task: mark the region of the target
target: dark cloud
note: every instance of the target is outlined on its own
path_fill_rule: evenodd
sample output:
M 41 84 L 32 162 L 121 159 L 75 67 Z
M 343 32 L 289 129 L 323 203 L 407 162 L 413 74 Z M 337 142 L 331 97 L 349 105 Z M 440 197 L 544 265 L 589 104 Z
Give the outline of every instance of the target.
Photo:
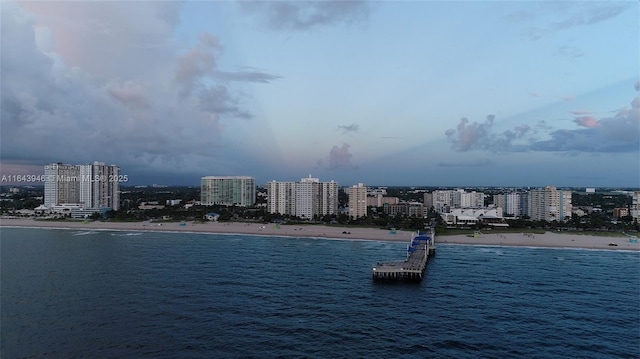
M 49 162 L 87 163 L 97 160 L 113 163 L 147 173 L 172 172 L 197 172 L 224 165 L 234 169 L 240 148 L 229 149 L 224 122 L 236 118 L 249 119 L 251 115 L 237 86 L 249 81 L 263 83 L 278 77 L 254 70 L 225 73 L 217 66 L 222 53 L 222 46 L 213 34 L 202 34 L 191 48 L 181 51 L 172 44 L 173 28 L 179 8 L 175 3 L 157 2 L 54 2 L 35 2 L 17 3 L 2 3 L 1 20 L 2 46 L 0 64 L 0 113 L 2 120 L 1 160 L 3 164 L 42 165 Z
M 359 130 L 359 125 L 355 123 L 350 124 L 352 125 L 339 125 L 338 128 L 340 130 L 344 133 L 342 134 L 353 133 L 357 133 Z
M 225 71 L 220 71 L 216 72 L 216 77 L 222 80 L 231 81 L 247 82 L 262 83 L 269 83 L 282 77 L 278 75 L 275 75 L 253 70 L 248 70 L 246 71 L 231 72 Z
M 338 1 L 328 0 L 326 1 L 242 1 L 238 2 L 243 12 L 260 17 L 269 28 L 277 30 L 307 30 L 328 25 L 332 25 L 342 23 L 350 24 L 364 20 L 368 17 L 370 10 L 369 2 L 357 0 L 345 1 L 340 0 Z
M 239 104 L 239 100 L 235 98 L 231 95 L 226 87 L 222 86 L 211 86 L 206 88 L 202 88 L 198 93 L 197 97 L 198 101 L 198 107 L 205 112 L 215 114 L 230 114 L 236 117 L 249 119 L 253 116 L 250 113 L 243 109 Z
M 329 154 L 328 169 L 334 170 L 341 169 L 353 169 L 357 168 L 351 163 L 352 154 L 350 152 L 350 144 L 345 143 L 340 146 L 333 146 Z

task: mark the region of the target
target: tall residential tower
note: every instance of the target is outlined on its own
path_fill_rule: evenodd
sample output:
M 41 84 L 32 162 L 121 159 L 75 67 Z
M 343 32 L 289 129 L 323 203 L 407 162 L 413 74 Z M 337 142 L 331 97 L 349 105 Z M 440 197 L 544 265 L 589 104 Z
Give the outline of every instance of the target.
M 201 203 L 208 206 L 212 205 L 239 206 L 245 207 L 254 205 L 256 201 L 256 191 L 255 178 L 247 176 L 206 176 L 201 178 Z

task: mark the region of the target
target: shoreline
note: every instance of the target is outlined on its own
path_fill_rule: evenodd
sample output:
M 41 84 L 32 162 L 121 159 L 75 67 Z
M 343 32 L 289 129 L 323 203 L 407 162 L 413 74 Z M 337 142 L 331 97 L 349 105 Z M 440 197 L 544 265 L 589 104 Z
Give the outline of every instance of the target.
M 51 229 L 123 231 L 140 232 L 189 233 L 270 236 L 334 239 L 406 242 L 411 241 L 412 231 L 398 230 L 394 233 L 388 230 L 372 228 L 352 227 L 339 227 L 319 225 L 279 225 L 260 223 L 222 222 L 186 222 L 182 225 L 177 222 L 167 222 L 153 223 L 149 221 L 139 222 L 94 222 L 71 221 L 46 221 L 30 219 L 0 218 L 0 236 L 2 227 L 44 228 Z M 611 237 L 549 232 L 542 234 L 518 233 L 484 233 L 476 237 L 463 235 L 436 236 L 436 243 L 471 245 L 506 246 L 536 247 L 545 248 L 572 248 L 640 251 L 640 243 L 633 243 L 626 237 Z M 618 246 L 610 246 L 611 242 Z

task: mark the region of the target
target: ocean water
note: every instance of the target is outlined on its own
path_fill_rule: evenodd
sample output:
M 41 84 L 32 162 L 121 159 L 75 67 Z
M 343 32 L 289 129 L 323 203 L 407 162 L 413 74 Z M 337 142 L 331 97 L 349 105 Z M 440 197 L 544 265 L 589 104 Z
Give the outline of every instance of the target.
M 154 233 L 44 229 L 2 228 L 0 233 L 1 305 L 1 358 L 425 358 L 640 358 L 640 256 L 639 252 L 441 245 L 428 265 L 426 279 L 418 284 L 373 284 L 370 270 L 377 261 L 403 259 L 407 244 L 401 243 L 178 233 Z

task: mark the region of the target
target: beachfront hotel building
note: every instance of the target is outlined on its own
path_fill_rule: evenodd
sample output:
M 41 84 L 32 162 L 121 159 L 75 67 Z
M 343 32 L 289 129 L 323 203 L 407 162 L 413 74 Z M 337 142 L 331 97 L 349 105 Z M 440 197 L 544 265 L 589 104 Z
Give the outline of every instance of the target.
M 240 206 L 245 207 L 254 205 L 256 200 L 256 191 L 255 178 L 247 176 L 206 176 L 201 178 L 201 204 L 207 206 L 215 205 L 234 206 Z
M 44 198 L 44 206 L 49 209 L 64 205 L 76 207 L 85 210 L 94 210 L 98 211 L 108 208 L 115 210 L 119 210 L 120 194 L 120 184 L 121 178 L 118 165 L 105 165 L 105 163 L 97 161 L 92 164 L 77 165 L 58 163 L 53 163 L 45 165 Z
M 322 182 L 317 178 L 308 177 L 300 179 L 300 182 L 280 182 L 274 181 L 267 183 L 267 209 L 269 213 L 295 216 L 304 219 L 311 220 L 318 216 L 338 214 L 338 183 L 334 181 L 326 182 Z
M 572 209 L 571 191 L 559 190 L 552 186 L 547 186 L 543 189 L 534 189 L 529 192 L 529 199 L 528 203 L 529 207 L 529 216 L 531 220 L 558 221 L 565 221 L 571 219 Z
M 367 187 L 362 183 L 347 188 L 346 191 L 348 195 L 349 217 L 355 219 L 367 216 Z

